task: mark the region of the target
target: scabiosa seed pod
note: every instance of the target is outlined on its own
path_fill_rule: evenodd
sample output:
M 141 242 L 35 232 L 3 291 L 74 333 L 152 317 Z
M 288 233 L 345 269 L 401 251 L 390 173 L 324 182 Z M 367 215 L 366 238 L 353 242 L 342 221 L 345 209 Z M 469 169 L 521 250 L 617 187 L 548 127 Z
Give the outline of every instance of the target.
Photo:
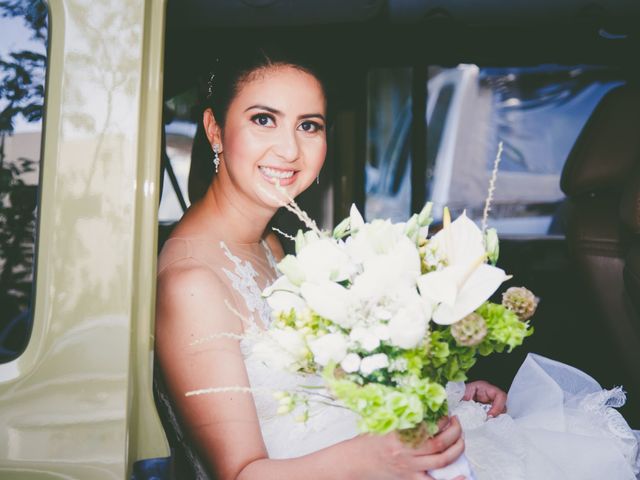
M 468 347 L 477 345 L 484 339 L 487 334 L 487 326 L 483 317 L 476 313 L 471 313 L 451 326 L 451 334 L 459 345 Z
M 511 287 L 503 294 L 502 301 L 502 305 L 516 314 L 521 321 L 525 321 L 532 317 L 537 309 L 538 299 L 531 291 L 524 287 Z

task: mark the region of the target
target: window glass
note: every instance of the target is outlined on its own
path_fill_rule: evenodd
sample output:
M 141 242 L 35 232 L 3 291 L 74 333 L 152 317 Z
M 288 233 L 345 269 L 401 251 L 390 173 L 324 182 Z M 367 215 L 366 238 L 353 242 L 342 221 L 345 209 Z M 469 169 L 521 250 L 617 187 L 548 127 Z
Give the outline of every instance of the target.
M 410 141 L 411 119 L 411 69 L 376 69 L 369 72 L 367 80 L 367 156 L 365 166 L 365 215 L 367 219 L 380 218 L 390 218 L 394 220 L 406 220 L 410 213 L 411 197 L 411 145 Z
M 42 123 L 46 67 L 47 21 L 48 7 L 43 1 L 34 0 L 22 2 L 0 2 L 0 100 L 0 363 L 11 361 L 21 354 L 28 342 L 32 324 L 33 288 L 35 262 L 36 220 L 41 149 Z
M 164 178 L 159 211 L 159 223 L 164 224 L 173 224 L 181 218 L 184 212 L 184 207 L 188 207 L 190 203 L 189 194 L 189 174 L 191 163 L 191 157 L 193 141 L 196 133 L 196 126 L 193 109 L 196 102 L 196 94 L 194 89 L 171 98 L 166 104 L 165 113 L 165 122 L 166 156 L 163 163 Z
M 427 152 L 425 177 L 427 200 L 433 201 L 435 221 L 441 220 L 443 208 L 447 205 L 455 216 L 465 210 L 472 219 L 481 221 L 499 143 L 504 142 L 488 225 L 497 227 L 502 236 L 537 236 L 562 235 L 561 207 L 564 197 L 560 189 L 560 178 L 563 166 L 583 126 L 605 93 L 624 82 L 620 73 L 611 69 L 581 65 L 575 66 L 549 65 L 491 68 L 468 64 L 461 64 L 452 68 L 429 66 L 427 89 Z M 409 217 L 411 202 L 411 71 L 407 69 L 379 69 L 369 74 L 366 179 L 366 218 L 390 218 L 400 221 Z
M 562 233 L 559 217 L 564 196 L 560 189 L 560 178 L 563 166 L 580 132 L 596 105 L 607 91 L 622 83 L 616 72 L 597 67 L 548 65 L 507 68 L 487 68 L 474 65 L 459 65 L 454 68 L 431 68 L 429 72 L 427 109 L 429 137 L 434 129 L 441 139 L 427 143 L 430 167 L 427 173 L 428 196 L 434 203 L 436 219 L 440 217 L 442 209 L 447 204 L 455 215 L 465 209 L 470 217 L 480 222 L 499 143 L 504 142 L 489 223 L 498 228 L 501 235 L 543 236 Z M 446 116 L 440 105 L 447 105 Z

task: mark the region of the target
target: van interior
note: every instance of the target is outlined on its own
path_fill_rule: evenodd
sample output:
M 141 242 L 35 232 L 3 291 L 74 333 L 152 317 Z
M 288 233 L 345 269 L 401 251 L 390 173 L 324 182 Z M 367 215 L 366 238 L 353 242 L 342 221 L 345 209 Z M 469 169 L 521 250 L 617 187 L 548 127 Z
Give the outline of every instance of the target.
M 478 185 L 480 207 L 499 140 L 505 142 L 504 170 L 500 170 L 494 211 L 501 240 L 498 265 L 514 277 L 504 286 L 527 285 L 541 300 L 533 322 L 535 333 L 513 352 L 480 359 L 470 374 L 506 389 L 528 352 L 534 352 L 572 365 L 592 375 L 605 389 L 623 384 L 629 399 L 621 411 L 633 428 L 640 428 L 640 319 L 640 133 L 640 4 L 629 0 L 541 0 L 534 2 L 447 0 L 223 0 L 169 0 L 167 9 L 164 78 L 165 120 L 163 166 L 163 202 L 171 196 L 177 215 L 160 214 L 160 246 L 187 205 L 199 198 L 212 175 L 210 151 L 197 132 L 208 78 L 216 58 L 231 56 L 246 43 L 277 42 L 305 57 L 327 74 L 334 122 L 329 132 L 330 151 L 318 185 L 301 195 L 300 204 L 326 228 L 345 217 L 353 202 L 368 216 L 398 219 L 420 209 L 427 200 L 433 200 L 436 224 L 442 204 L 476 207 L 470 192 Z M 276 219 L 280 229 L 294 233 L 300 226 L 284 213 Z

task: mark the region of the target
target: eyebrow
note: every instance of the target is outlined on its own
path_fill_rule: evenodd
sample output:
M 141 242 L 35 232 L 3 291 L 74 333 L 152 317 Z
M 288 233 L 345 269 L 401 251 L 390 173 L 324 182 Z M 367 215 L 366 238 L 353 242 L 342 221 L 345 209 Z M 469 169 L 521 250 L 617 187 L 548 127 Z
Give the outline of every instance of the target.
M 246 112 L 253 109 L 257 109 L 264 110 L 275 115 L 283 116 L 283 112 L 268 106 L 256 104 L 249 107 L 244 111 Z M 312 113 L 308 114 L 304 114 L 299 116 L 298 118 L 301 119 L 318 118 L 325 122 L 326 122 L 325 116 L 319 113 Z

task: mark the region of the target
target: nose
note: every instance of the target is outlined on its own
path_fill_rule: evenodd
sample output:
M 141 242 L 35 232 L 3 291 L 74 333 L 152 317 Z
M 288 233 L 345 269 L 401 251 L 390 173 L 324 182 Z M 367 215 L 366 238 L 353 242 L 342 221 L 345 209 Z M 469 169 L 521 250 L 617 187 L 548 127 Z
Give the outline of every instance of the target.
M 273 147 L 274 153 L 283 160 L 289 162 L 293 162 L 299 158 L 300 150 L 295 131 L 290 131 L 287 129 L 282 129 Z

